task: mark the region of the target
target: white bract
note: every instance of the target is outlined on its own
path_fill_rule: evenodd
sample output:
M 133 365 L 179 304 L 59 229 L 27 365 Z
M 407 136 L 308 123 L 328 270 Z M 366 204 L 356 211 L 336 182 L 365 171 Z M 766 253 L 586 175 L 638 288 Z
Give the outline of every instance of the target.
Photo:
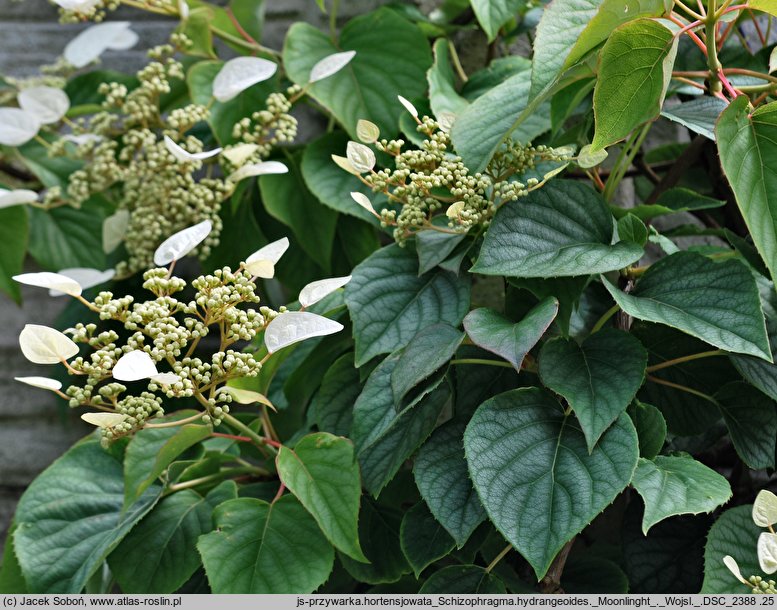
M 741 573 L 740 569 L 735 559 L 729 555 L 728 555 L 723 558 L 724 564 L 732 573 L 739 581 L 746 585 L 751 586 L 744 578 Z
M 337 322 L 322 316 L 308 312 L 287 312 L 279 315 L 270 322 L 265 330 L 264 341 L 269 353 L 273 353 L 280 349 L 306 339 L 333 334 L 343 329 L 343 325 Z
M 446 216 L 449 218 L 454 219 L 458 218 L 461 212 L 465 205 L 464 201 L 460 201 L 452 204 L 447 208 L 446 212 Z
M 15 377 L 14 379 L 17 381 L 36 388 L 54 391 L 60 390 L 62 386 L 61 382 L 57 380 L 49 378 L 37 376 L 29 376 L 25 377 Z
M 217 393 L 227 393 L 231 395 L 234 401 L 240 404 L 248 404 L 259 403 L 275 409 L 274 405 L 270 401 L 265 395 L 257 392 L 245 389 L 228 386 L 224 386 L 217 391 Z
M 254 276 L 266 279 L 271 279 L 274 275 L 274 267 L 289 247 L 289 239 L 285 237 L 268 244 L 261 248 L 249 256 L 244 263 L 246 270 Z
M 82 420 L 88 423 L 103 429 L 111 428 L 125 421 L 128 416 L 124 414 L 103 412 L 99 413 L 85 413 L 80 416 Z
M 21 332 L 19 338 L 20 346 L 23 354 L 27 359 L 36 364 L 55 364 L 73 357 L 78 354 L 79 349 L 76 343 L 58 330 L 41 325 L 27 324 Z
M 38 200 L 38 194 L 34 191 L 24 189 L 10 190 L 0 188 L 0 209 L 23 204 L 31 203 Z
M 275 266 L 273 262 L 269 260 L 264 260 L 260 259 L 249 263 L 245 263 L 245 269 L 254 277 L 258 277 L 264 279 L 272 279 L 275 274 Z
M 288 167 L 282 163 L 277 161 L 265 161 L 244 166 L 232 173 L 228 178 L 229 181 L 238 182 L 249 177 L 274 174 L 283 174 L 288 172 Z
M 606 159 L 608 155 L 607 151 L 603 149 L 597 151 L 591 152 L 591 144 L 583 146 L 578 155 L 577 160 L 578 166 L 582 168 L 590 168 L 598 165 Z
M 172 385 L 176 383 L 181 381 L 181 379 L 176 373 L 158 373 L 149 377 L 154 381 L 163 385 Z
M 357 191 L 358 192 L 351 192 L 350 194 L 353 200 L 359 205 L 366 210 L 372 214 L 377 216 L 377 213 L 368 197 L 362 193 Z
M 178 0 L 179 15 L 182 21 L 184 21 L 188 19 L 190 12 L 190 10 L 186 0 Z
M 116 249 L 124 239 L 127 232 L 130 219 L 130 214 L 128 210 L 121 209 L 117 211 L 112 215 L 106 218 L 103 223 L 102 232 L 102 239 L 103 249 L 105 253 L 109 253 Z
M 376 159 L 373 151 L 366 145 L 353 141 L 349 141 L 347 145 L 346 155 L 348 160 L 353 168 L 359 173 L 366 173 L 371 171 L 375 165 Z
M 154 263 L 159 266 L 164 266 L 185 256 L 203 241 L 211 231 L 213 225 L 209 219 L 176 233 L 163 242 L 156 250 L 154 256 Z
M 418 118 L 418 112 L 414 105 L 408 100 L 399 94 L 397 97 L 399 101 L 402 105 L 413 117 Z
M 78 146 L 89 142 L 96 141 L 100 141 L 104 139 L 102 136 L 96 134 L 86 133 L 84 134 L 67 134 L 61 137 L 63 140 L 74 143 Z
M 65 59 L 76 68 L 81 68 L 98 59 L 105 50 L 126 50 L 134 46 L 138 40 L 137 34 L 131 30 L 129 22 L 110 22 L 97 24 L 86 29 L 80 33 L 67 44 L 63 53 Z
M 368 120 L 360 119 L 357 123 L 356 129 L 357 137 L 366 144 L 373 143 L 377 141 L 380 135 L 380 131 L 377 125 Z
M 36 116 L 19 108 L 5 107 L 0 109 L 0 144 L 8 146 L 21 146 L 36 136 L 40 128 L 40 123 Z
M 349 159 L 338 155 L 332 154 L 331 157 L 334 162 L 342 169 L 354 175 L 359 176 L 360 172 L 354 167 Z
M 277 70 L 277 64 L 261 58 L 253 57 L 237 57 L 226 62 L 213 81 L 213 96 L 220 102 L 226 102 L 232 99 L 246 89 L 273 76 Z
M 73 280 L 79 284 L 82 291 L 104 283 L 115 277 L 115 270 L 111 269 L 103 271 L 97 269 L 87 268 L 66 268 L 58 271 L 58 275 L 64 276 Z M 63 292 L 55 288 L 50 288 L 50 296 L 58 297 L 69 293 Z
M 60 89 L 46 86 L 40 86 L 24 89 L 18 94 L 17 99 L 21 109 L 35 116 L 42 125 L 56 123 L 66 114 L 70 107 L 70 101 L 66 93 Z
M 240 166 L 257 151 L 258 145 L 250 143 L 242 143 L 222 151 L 222 156 L 235 166 Z
M 438 114 L 437 121 L 441 130 L 446 133 L 450 133 L 456 118 L 456 116 L 454 113 L 447 111 L 443 111 Z
M 763 572 L 767 574 L 771 574 L 777 571 L 777 534 L 765 532 L 759 536 L 757 544 L 757 552 L 760 566 Z
M 777 495 L 767 490 L 761 490 L 758 494 L 753 505 L 752 517 L 755 524 L 761 527 L 769 527 L 777 522 Z
M 148 378 L 158 373 L 155 363 L 146 352 L 139 350 L 134 350 L 123 355 L 116 363 L 112 371 L 112 376 L 117 380 L 130 382 Z
M 314 65 L 311 71 L 309 81 L 311 83 L 317 82 L 335 74 L 347 65 L 356 55 L 356 51 L 344 51 L 326 56 Z
M 351 280 L 351 275 L 347 276 L 331 278 L 315 281 L 308 284 L 300 291 L 298 299 L 301 306 L 306 308 L 318 302 L 331 293 L 345 285 Z
M 19 283 L 31 286 L 45 288 L 56 291 L 61 294 L 67 294 L 75 297 L 80 295 L 82 291 L 82 287 L 79 282 L 69 276 L 58 273 L 46 272 L 40 272 L 36 273 L 29 273 L 13 276 L 13 279 Z
M 198 153 L 190 153 L 172 140 L 169 136 L 165 135 L 164 138 L 164 142 L 167 149 L 177 160 L 181 162 L 200 161 L 218 155 L 222 150 L 222 148 L 217 148 L 210 151 L 206 151 Z

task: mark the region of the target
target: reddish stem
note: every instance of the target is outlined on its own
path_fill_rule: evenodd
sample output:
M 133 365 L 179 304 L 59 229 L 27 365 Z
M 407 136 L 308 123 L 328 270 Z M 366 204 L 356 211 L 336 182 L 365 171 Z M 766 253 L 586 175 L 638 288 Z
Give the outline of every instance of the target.
M 251 442 L 252 439 L 248 437 L 228 434 L 213 432 L 210 436 L 216 437 L 225 438 L 242 442 Z
M 732 98 L 735 98 L 743 93 L 735 89 L 728 80 L 725 75 L 722 68 L 718 70 L 718 76 L 723 86 Z
M 281 480 L 280 485 L 278 491 L 273 499 L 272 503 L 275 503 L 283 494 L 285 490 L 285 486 L 283 482 Z

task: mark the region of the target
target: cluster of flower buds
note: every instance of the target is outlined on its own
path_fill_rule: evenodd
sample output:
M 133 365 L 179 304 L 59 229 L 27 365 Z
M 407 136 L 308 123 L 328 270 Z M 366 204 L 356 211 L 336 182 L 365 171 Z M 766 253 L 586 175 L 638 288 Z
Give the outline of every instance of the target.
M 762 532 L 759 536 L 756 547 L 758 560 L 761 569 L 765 574 L 770 575 L 777 572 L 777 533 L 774 532 L 773 525 L 777 523 L 777 495 L 767 490 L 761 490 L 757 496 L 753 505 L 752 516 L 754 523 L 759 527 L 766 528 L 770 531 Z M 758 575 L 753 575 L 748 579 L 744 578 L 736 561 L 732 556 L 728 555 L 722 558 L 726 566 L 741 583 L 752 590 L 756 594 L 777 594 L 776 584 L 774 580 L 767 580 Z
M 251 255 L 234 271 L 227 267 L 193 280 L 194 298 L 180 301 L 175 295 L 183 290 L 187 282 L 172 275 L 175 262 L 193 251 L 208 236 L 211 226 L 208 220 L 172 235 L 157 248 L 153 259 L 159 267 L 146 271 L 144 287 L 154 296 L 143 303 L 130 296 L 115 298 L 111 292 L 102 291 L 90 302 L 83 297 L 83 291 L 109 281 L 114 273 L 80 269 L 25 274 L 14 277 L 20 283 L 47 288 L 54 294 L 66 294 L 80 301 L 108 326 L 100 332 L 96 324 L 79 324 L 63 333 L 50 327 L 28 324 L 20 334 L 20 346 L 25 357 L 35 364 L 61 364 L 83 383 L 70 385 L 63 393 L 59 380 L 43 377 L 19 377 L 18 381 L 51 391 L 68 400 L 70 406 L 91 408 L 81 418 L 99 427 L 105 444 L 143 428 L 168 425 L 154 422 L 168 410 L 175 399 L 196 400 L 202 410 L 187 420 L 218 426 L 229 416 L 231 403 L 272 405 L 261 394 L 227 385 L 241 379 L 255 377 L 269 358 L 281 349 L 305 339 L 337 333 L 344 327 L 334 320 L 304 310 L 348 283 L 350 276 L 317 281 L 305 286 L 299 295 L 299 311 L 249 307 L 259 303 L 255 282 L 256 278 L 273 278 L 275 266 L 290 244 L 286 238 L 273 242 Z M 252 340 L 262 332 L 266 355 L 261 359 L 235 349 L 235 343 Z M 215 330 L 218 340 L 199 343 Z M 81 345 L 89 347 L 85 354 Z

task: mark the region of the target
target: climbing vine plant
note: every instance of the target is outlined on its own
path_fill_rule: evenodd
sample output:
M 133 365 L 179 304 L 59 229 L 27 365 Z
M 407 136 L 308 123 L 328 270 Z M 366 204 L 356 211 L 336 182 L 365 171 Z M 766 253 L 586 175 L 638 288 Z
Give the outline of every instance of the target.
M 0 579 L 0 592 L 281 593 L 774 592 L 776 511 L 773 492 L 777 433 L 775 344 L 777 329 L 777 84 L 773 2 L 650 0 L 444 1 L 428 16 L 410 3 L 388 5 L 341 22 L 337 3 L 318 2 L 330 29 L 300 22 L 288 28 L 282 50 L 262 44 L 263 2 L 240 0 L 221 7 L 197 0 L 56 0 L 64 24 L 91 21 L 39 75 L 2 81 L 0 117 L 0 289 L 20 302 L 20 283 L 71 299 L 55 328 L 30 322 L 18 338 L 31 372 L 17 380 L 50 392 L 95 428 L 36 479 L 21 499 L 7 538 Z M 130 23 L 113 19 L 119 5 L 171 17 L 171 36 L 134 75 L 99 68 L 99 55 L 138 44 Z M 481 40 L 484 62 L 460 52 Z M 28 256 L 43 270 L 23 269 Z

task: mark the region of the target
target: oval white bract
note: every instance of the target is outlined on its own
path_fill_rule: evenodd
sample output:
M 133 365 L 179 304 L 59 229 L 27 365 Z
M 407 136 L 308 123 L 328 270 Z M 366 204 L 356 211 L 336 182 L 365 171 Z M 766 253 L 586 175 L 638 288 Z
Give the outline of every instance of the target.
M 213 225 L 209 219 L 176 233 L 163 242 L 156 250 L 154 256 L 154 263 L 159 266 L 165 266 L 173 261 L 183 258 L 205 239 L 211 231 Z
M 24 89 L 18 94 L 17 99 L 21 109 L 35 116 L 42 125 L 50 124 L 58 122 L 67 112 L 70 107 L 70 101 L 66 93 L 60 89 L 46 86 L 41 86 Z
M 332 153 L 331 157 L 334 162 L 342 169 L 359 177 L 360 173 L 352 164 L 348 158 L 333 154 Z
M 454 113 L 447 111 L 442 111 L 437 118 L 437 121 L 439 125 L 441 130 L 446 133 L 450 133 L 452 129 L 454 123 L 456 119 L 456 115 Z
M 130 217 L 129 211 L 123 209 L 117 211 L 112 215 L 106 218 L 103 223 L 102 232 L 102 243 L 104 252 L 109 253 L 116 249 L 124 239 L 129 225 Z
M 258 277 L 264 279 L 273 279 L 275 272 L 275 266 L 272 261 L 265 259 L 260 259 L 245 264 L 245 269 L 254 277 Z
M 343 329 L 343 325 L 337 322 L 322 316 L 308 312 L 287 312 L 279 315 L 270 322 L 265 331 L 264 340 L 267 350 L 271 353 L 300 341 L 315 337 L 333 334 Z
M 377 141 L 380 135 L 380 131 L 377 125 L 368 120 L 360 119 L 357 123 L 356 130 L 357 136 L 364 144 L 370 144 Z
M 303 288 L 299 294 L 298 301 L 302 307 L 308 307 L 318 302 L 331 293 L 345 285 L 351 280 L 351 275 L 347 276 L 331 278 L 315 281 L 308 284 Z
M 17 381 L 36 388 L 54 391 L 61 390 L 62 384 L 59 380 L 44 377 L 34 376 L 28 376 L 26 377 L 15 377 L 14 379 Z
M 248 265 L 258 261 L 269 261 L 276 265 L 289 246 L 289 239 L 285 237 L 268 244 L 264 246 L 249 256 L 245 262 L 247 267 Z
M 351 192 L 350 194 L 352 198 L 356 203 L 369 212 L 377 216 L 377 214 L 371 202 L 367 196 L 360 192 Z
M 38 287 L 50 289 L 62 294 L 67 294 L 71 296 L 79 296 L 82 292 L 82 286 L 74 279 L 63 274 L 47 272 L 40 272 L 36 273 L 29 273 L 13 276 L 14 280 L 22 284 Z
M 186 0 L 178 0 L 179 15 L 181 20 L 184 21 L 188 19 L 190 12 L 190 10 Z
M 130 22 L 109 22 L 94 25 L 82 31 L 66 45 L 63 54 L 64 58 L 72 65 L 77 68 L 82 68 L 100 57 L 103 52 L 109 49 L 118 50 L 127 50 L 136 44 L 138 39 L 137 34 L 130 29 Z
M 242 143 L 237 145 L 236 145 L 222 151 L 222 157 L 226 158 L 232 165 L 237 166 L 241 165 L 257 151 L 258 145 L 250 143 Z
M 231 174 L 227 179 L 233 182 L 238 182 L 246 178 L 263 175 L 278 174 L 283 174 L 288 173 L 288 167 L 283 163 L 276 161 L 264 161 L 243 166 Z
M 66 268 L 58 271 L 58 274 L 70 278 L 79 284 L 82 290 L 85 290 L 104 283 L 115 277 L 115 270 L 111 269 L 103 271 L 89 268 Z M 66 293 L 54 288 L 50 289 L 50 296 L 61 296 Z
M 19 338 L 20 347 L 24 356 L 30 361 L 37 364 L 56 364 L 63 360 L 67 360 L 78 354 L 79 349 L 77 344 L 58 330 L 41 325 L 27 324 L 21 332 Z
M 146 352 L 139 350 L 134 350 L 123 355 L 116 363 L 113 368 L 112 373 L 113 378 L 119 381 L 125 381 L 130 382 L 139 380 L 149 378 L 158 374 L 156 366 L 153 360 Z
M 204 160 L 217 155 L 222 151 L 222 148 L 217 148 L 210 151 L 206 151 L 198 153 L 190 153 L 172 140 L 169 136 L 165 135 L 164 140 L 165 146 L 170 153 L 180 162 L 187 162 Z
M 418 118 L 418 112 L 414 105 L 408 100 L 399 94 L 397 97 L 399 101 L 402 105 L 413 117 Z
M 99 413 L 85 413 L 80 416 L 82 420 L 88 423 L 103 429 L 111 428 L 125 421 L 128 416 L 124 414 L 101 412 Z
M 277 64 L 262 58 L 252 57 L 237 57 L 226 62 L 213 81 L 213 96 L 220 102 L 226 102 L 232 99 L 246 89 L 273 76 L 277 70 Z
M 326 56 L 314 65 L 310 73 L 309 82 L 314 83 L 333 75 L 345 67 L 356 55 L 356 51 L 344 51 Z
M 768 532 L 760 533 L 757 544 L 757 552 L 760 566 L 763 572 L 767 574 L 771 574 L 777 571 L 777 534 L 773 534 Z
M 352 141 L 348 141 L 346 155 L 352 167 L 359 173 L 366 173 L 371 171 L 375 165 L 376 159 L 373 151 L 367 145 Z
M 24 189 L 10 190 L 4 189 L 0 189 L 0 209 L 33 202 L 38 200 L 38 195 L 35 191 Z
M 5 107 L 0 109 L 0 144 L 8 146 L 21 146 L 36 136 L 40 128 L 40 123 L 36 117 L 30 113 L 18 108 Z
M 164 373 L 158 373 L 150 376 L 151 380 L 160 384 L 168 386 L 180 382 L 181 378 L 175 373 L 166 372 Z
M 724 564 L 732 573 L 739 581 L 749 586 L 749 584 L 744 578 L 741 573 L 740 569 L 735 559 L 729 555 L 728 555 L 723 558 Z
M 245 389 L 228 386 L 224 386 L 218 390 L 218 393 L 227 393 L 231 395 L 234 401 L 240 404 L 250 404 L 259 403 L 267 406 L 275 410 L 274 406 L 267 397 L 260 393 Z
M 760 527 L 769 527 L 777 522 L 777 495 L 767 490 L 761 490 L 758 494 L 754 502 L 752 512 L 752 516 L 754 523 Z
M 454 219 L 458 218 L 461 212 L 465 205 L 464 201 L 460 201 L 452 204 L 447 208 L 446 212 L 446 216 L 449 218 Z

